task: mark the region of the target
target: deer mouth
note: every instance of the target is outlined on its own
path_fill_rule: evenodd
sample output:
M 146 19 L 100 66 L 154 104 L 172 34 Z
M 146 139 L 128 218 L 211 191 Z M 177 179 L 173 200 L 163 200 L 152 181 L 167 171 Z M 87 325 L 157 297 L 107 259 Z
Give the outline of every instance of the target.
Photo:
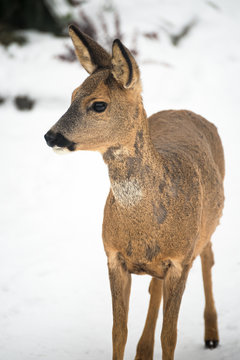
M 55 133 L 51 130 L 49 130 L 45 135 L 44 137 L 46 141 L 48 146 L 52 147 L 54 151 L 58 153 L 62 153 L 66 152 L 73 151 L 76 149 L 76 144 L 73 142 L 69 140 L 63 135 L 60 133 Z
M 63 147 L 53 146 L 52 149 L 55 153 L 59 155 L 63 155 L 71 152 L 67 147 Z

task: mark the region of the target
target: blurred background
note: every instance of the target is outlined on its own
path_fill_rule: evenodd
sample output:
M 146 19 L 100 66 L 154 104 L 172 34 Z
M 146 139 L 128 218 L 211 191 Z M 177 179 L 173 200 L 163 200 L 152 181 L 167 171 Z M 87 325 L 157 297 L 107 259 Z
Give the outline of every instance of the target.
M 111 301 L 106 261 L 101 238 L 101 228 L 104 204 L 109 188 L 107 169 L 98 153 L 80 152 L 61 157 L 56 155 L 46 145 L 43 136 L 68 108 L 72 92 L 88 75 L 77 62 L 67 31 L 68 23 L 75 23 L 110 52 L 113 39 L 120 38 L 133 53 L 140 67 L 143 85 L 143 99 L 148 115 L 163 109 L 188 109 L 200 114 L 217 126 L 224 145 L 226 162 L 226 203 L 221 223 L 213 237 L 213 246 L 216 263 L 213 272 L 215 300 L 219 318 L 220 346 L 214 352 L 203 348 L 203 319 L 204 301 L 200 262 L 196 260 L 189 277 L 180 312 L 176 360 L 225 359 L 238 360 L 240 350 L 240 257 L 239 200 L 240 171 L 239 166 L 240 144 L 239 140 L 240 122 L 240 2 L 235 0 L 120 0 L 37 0 L 0 0 L 0 140 L 1 154 L 0 197 L 0 360 L 105 360 L 111 358 L 111 328 L 112 324 Z M 146 276 L 133 276 L 129 321 L 129 332 L 125 359 L 133 359 L 137 342 L 143 329 L 149 298 L 147 290 L 150 278 Z M 160 312 L 156 334 L 155 359 L 161 359 L 160 334 L 162 316 Z

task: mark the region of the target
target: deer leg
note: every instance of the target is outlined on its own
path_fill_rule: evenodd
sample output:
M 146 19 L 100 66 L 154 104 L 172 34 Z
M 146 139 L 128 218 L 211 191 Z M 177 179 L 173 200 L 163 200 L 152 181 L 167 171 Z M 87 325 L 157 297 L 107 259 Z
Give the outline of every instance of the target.
M 152 278 L 149 288 L 150 300 L 147 317 L 142 335 L 140 339 L 137 347 L 137 351 L 136 355 L 135 360 L 153 360 L 154 337 L 156 324 L 160 305 L 162 294 L 162 280 L 156 279 L 157 278 Z
M 112 336 L 113 346 L 113 360 L 123 360 L 124 352 L 127 339 L 127 325 L 128 315 L 129 301 L 131 285 L 131 275 L 127 270 L 124 261 L 116 254 L 108 258 L 108 264 L 110 284 L 112 296 L 113 320 Z
M 205 308 L 204 312 L 205 326 L 205 334 L 204 338 L 206 347 L 212 349 L 217 347 L 219 342 L 218 330 L 217 321 L 217 315 L 214 303 L 212 288 L 212 284 L 211 269 L 214 264 L 214 259 L 211 242 L 209 242 L 202 252 L 200 256 L 201 256 L 202 270 L 204 289 L 205 297 Z
M 179 275 L 175 270 L 170 268 L 168 274 L 164 280 L 163 287 L 163 323 L 161 335 L 162 351 L 162 360 L 174 360 L 174 352 L 176 344 L 177 338 L 177 325 L 178 317 L 182 296 L 184 291 L 187 278 L 190 267 L 190 265 L 184 265 Z

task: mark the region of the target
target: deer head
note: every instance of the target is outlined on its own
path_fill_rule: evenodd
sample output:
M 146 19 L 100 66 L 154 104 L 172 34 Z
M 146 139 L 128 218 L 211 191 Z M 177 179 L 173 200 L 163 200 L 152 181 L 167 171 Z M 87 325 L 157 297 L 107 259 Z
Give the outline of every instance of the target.
M 69 33 L 73 42 L 78 60 L 90 75 L 80 86 L 73 91 L 71 104 L 69 108 L 56 124 L 49 130 L 45 136 L 47 144 L 57 150 L 66 150 L 70 151 L 81 150 L 96 150 L 104 153 L 109 147 L 127 144 L 131 140 L 132 134 L 136 132 L 137 123 L 136 118 L 137 108 L 141 102 L 141 88 L 139 70 L 137 65 L 133 57 L 127 48 L 117 39 L 113 42 L 112 51 L 112 57 L 98 44 L 88 36 L 80 31 L 76 26 L 72 25 L 69 28 Z

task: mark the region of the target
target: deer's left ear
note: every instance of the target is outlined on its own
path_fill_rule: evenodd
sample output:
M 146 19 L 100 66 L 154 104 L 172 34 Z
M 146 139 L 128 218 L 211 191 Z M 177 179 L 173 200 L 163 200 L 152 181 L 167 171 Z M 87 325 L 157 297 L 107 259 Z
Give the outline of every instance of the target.
M 81 31 L 78 27 L 74 25 L 69 25 L 69 34 L 73 42 L 75 49 L 76 54 L 81 64 L 90 75 L 98 68 L 110 68 L 111 64 L 111 58 L 109 54 L 95 41 L 87 35 Z
M 113 43 L 112 54 L 113 52 L 112 59 L 112 73 L 115 79 L 125 88 L 133 88 L 140 80 L 140 74 L 138 66 L 134 58 L 128 49 L 123 45 L 119 39 L 116 39 Z

